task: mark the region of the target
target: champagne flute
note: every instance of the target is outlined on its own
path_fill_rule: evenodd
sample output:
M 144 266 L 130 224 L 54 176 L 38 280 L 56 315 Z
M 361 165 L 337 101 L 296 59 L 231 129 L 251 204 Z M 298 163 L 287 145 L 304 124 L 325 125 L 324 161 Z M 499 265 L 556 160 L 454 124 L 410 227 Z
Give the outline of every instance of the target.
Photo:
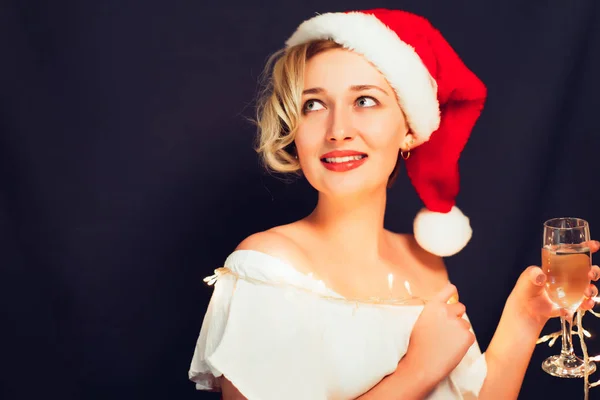
M 560 355 L 551 356 L 542 362 L 542 369 L 550 375 L 565 378 L 579 378 L 584 376 L 585 366 L 583 360 L 575 355 L 573 348 L 571 330 L 574 314 L 584 299 L 584 292 L 590 283 L 589 272 L 591 268 L 591 254 L 588 244 L 590 240 L 589 224 L 584 220 L 577 218 L 555 218 L 544 222 L 542 257 L 542 268 L 547 277 L 546 288 L 547 293 L 552 302 L 561 309 L 562 341 L 562 347 Z M 596 369 L 596 365 L 590 361 L 587 373 L 592 374 Z

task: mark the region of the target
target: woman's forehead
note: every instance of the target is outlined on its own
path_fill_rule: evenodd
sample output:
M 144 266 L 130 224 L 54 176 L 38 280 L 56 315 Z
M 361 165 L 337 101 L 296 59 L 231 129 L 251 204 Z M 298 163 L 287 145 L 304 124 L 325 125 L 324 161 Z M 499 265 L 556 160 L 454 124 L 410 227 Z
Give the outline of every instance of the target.
M 385 78 L 370 62 L 360 54 L 347 49 L 333 49 L 318 54 L 313 57 L 307 62 L 305 70 L 304 83 L 305 89 L 310 87 L 335 88 L 346 88 L 357 85 L 376 85 L 389 87 Z

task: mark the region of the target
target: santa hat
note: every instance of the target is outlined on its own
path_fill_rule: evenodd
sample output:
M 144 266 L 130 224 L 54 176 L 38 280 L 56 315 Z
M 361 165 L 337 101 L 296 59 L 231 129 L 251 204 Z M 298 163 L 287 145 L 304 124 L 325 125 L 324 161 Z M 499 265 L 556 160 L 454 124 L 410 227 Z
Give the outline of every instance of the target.
M 472 233 L 468 218 L 454 205 L 459 189 L 458 163 L 460 155 L 481 112 L 486 98 L 486 87 L 465 65 L 439 32 L 424 18 L 404 11 L 381 9 L 371 10 L 321 14 L 302 23 L 286 43 L 288 47 L 320 39 L 330 39 L 355 52 L 361 54 L 381 72 L 395 91 L 417 145 L 406 162 L 408 176 L 425 206 L 417 215 L 414 221 L 414 234 L 417 241 L 425 250 L 440 256 L 450 256 L 460 251 L 470 240 Z

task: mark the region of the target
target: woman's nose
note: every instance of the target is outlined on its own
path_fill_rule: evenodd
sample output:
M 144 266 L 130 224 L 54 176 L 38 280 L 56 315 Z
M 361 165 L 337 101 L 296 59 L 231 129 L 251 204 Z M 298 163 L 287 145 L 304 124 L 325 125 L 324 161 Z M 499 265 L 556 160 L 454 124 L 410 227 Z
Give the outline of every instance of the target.
M 330 114 L 330 118 L 329 125 L 327 133 L 327 140 L 331 142 L 343 141 L 348 140 L 352 140 L 355 135 L 354 130 L 351 125 L 351 119 L 349 115 L 344 110 L 338 109 Z

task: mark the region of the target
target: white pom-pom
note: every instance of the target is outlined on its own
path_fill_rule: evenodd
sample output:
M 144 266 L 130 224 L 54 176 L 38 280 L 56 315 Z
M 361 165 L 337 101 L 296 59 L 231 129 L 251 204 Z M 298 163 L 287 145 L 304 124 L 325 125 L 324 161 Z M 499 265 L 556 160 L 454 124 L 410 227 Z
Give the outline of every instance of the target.
M 468 219 L 457 207 L 453 207 L 450 212 L 446 213 L 433 212 L 423 208 L 417 215 L 414 221 L 413 227 L 415 239 L 424 250 L 441 257 L 446 257 L 454 255 L 464 248 L 471 238 L 472 230 Z

